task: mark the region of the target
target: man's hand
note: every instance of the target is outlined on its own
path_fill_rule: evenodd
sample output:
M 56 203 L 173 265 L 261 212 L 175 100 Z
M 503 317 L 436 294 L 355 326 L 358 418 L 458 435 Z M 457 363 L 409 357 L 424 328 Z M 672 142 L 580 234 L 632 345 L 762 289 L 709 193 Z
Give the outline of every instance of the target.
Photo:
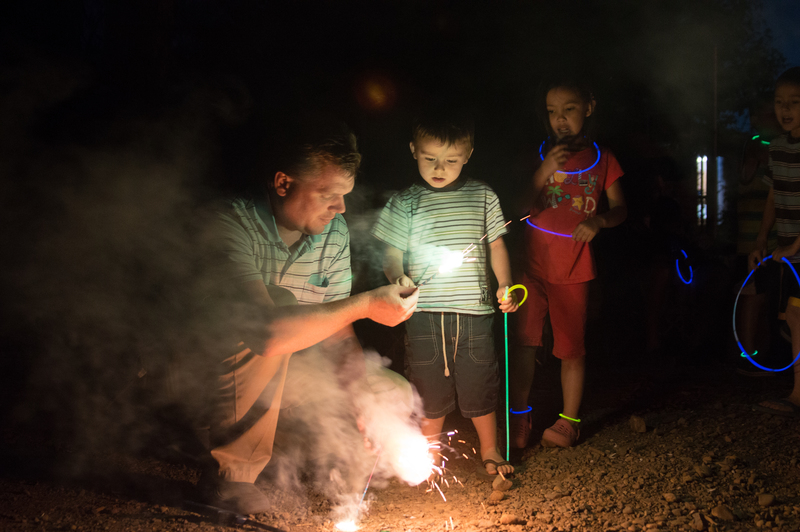
M 415 289 L 397 285 L 389 285 L 368 292 L 369 300 L 367 317 L 378 323 L 393 327 L 406 320 L 412 315 L 415 309 L 419 295 L 419 291 Z
M 416 286 L 412 279 L 407 276 L 408 275 L 403 274 L 403 275 L 396 279 L 394 284 L 403 287 L 411 288 L 415 288 Z
M 575 241 L 582 242 L 590 242 L 597 234 L 601 228 L 601 224 L 597 217 L 592 217 L 585 220 L 579 224 L 572 233 L 572 237 Z
M 496 295 L 499 305 L 500 310 L 504 313 L 515 312 L 519 307 L 515 294 L 513 292 L 509 292 L 504 302 L 503 299 L 507 287 L 500 287 L 497 292 Z

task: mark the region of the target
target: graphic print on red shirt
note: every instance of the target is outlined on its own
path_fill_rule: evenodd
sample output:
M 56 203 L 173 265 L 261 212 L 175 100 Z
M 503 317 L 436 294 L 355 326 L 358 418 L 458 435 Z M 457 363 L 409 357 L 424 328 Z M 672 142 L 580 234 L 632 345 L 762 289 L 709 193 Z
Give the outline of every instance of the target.
M 563 173 L 589 168 L 597 159 L 597 150 L 593 146 L 574 154 L 567 160 L 562 172 L 557 172 L 548 178 L 537 203 L 531 211 L 530 221 L 538 227 L 559 233 L 571 234 L 579 223 L 595 215 L 601 195 L 624 173 L 612 153 L 602 147 L 600 161 L 590 170 L 576 174 Z M 578 242 L 570 238 L 546 233 L 526 224 L 526 274 L 557 284 L 569 284 L 589 281 L 596 276 L 594 261 L 589 243 Z

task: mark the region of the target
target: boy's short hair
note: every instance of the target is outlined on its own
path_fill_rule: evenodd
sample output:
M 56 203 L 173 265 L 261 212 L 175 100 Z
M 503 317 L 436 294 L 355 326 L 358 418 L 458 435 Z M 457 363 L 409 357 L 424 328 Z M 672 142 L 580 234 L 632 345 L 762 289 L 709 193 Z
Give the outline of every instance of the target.
M 447 111 L 427 109 L 419 113 L 415 118 L 412 125 L 412 135 L 411 140 L 416 144 L 425 137 L 433 138 L 447 145 L 454 145 L 458 143 L 463 143 L 467 145 L 467 153 L 474 148 L 474 123 L 472 119 L 465 111 Z
M 776 82 L 776 86 L 782 84 L 787 83 L 794 84 L 800 86 L 800 67 L 792 67 L 785 71 L 778 77 Z

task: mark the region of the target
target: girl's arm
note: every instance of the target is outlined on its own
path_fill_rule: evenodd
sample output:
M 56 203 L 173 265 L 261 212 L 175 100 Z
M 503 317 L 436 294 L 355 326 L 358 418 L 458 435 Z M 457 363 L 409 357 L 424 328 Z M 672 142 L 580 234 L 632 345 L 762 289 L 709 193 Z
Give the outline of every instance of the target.
M 390 283 L 406 287 L 415 287 L 413 281 L 405 274 L 403 266 L 404 252 L 392 246 L 387 244 L 384 255 L 383 268 L 385 274 Z
M 497 238 L 489 244 L 490 263 L 493 271 L 498 282 L 499 287 L 496 295 L 502 312 L 515 312 L 518 307 L 514 293 L 510 294 L 506 301 L 502 300 L 505 293 L 505 289 L 512 286 L 513 283 L 511 275 L 510 264 L 508 253 L 502 237 Z
M 573 232 L 572 236 L 574 240 L 581 242 L 590 242 L 601 229 L 614 227 L 622 223 L 627 218 L 627 209 L 622 188 L 619 181 L 615 181 L 606 191 L 609 204 L 609 210 L 603 214 L 592 217 L 580 223 Z

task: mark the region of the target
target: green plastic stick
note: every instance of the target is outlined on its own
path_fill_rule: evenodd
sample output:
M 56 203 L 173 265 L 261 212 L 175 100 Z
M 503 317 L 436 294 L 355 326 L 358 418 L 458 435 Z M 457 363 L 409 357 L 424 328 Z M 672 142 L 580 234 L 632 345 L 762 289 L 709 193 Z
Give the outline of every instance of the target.
M 509 358 L 508 335 L 508 313 L 504 313 L 504 325 L 505 347 L 505 384 L 506 406 L 505 410 L 506 440 L 506 445 L 507 449 L 506 456 L 506 460 L 510 461 L 510 418 L 509 414 L 510 410 L 509 397 Z M 509 287 L 506 287 L 503 301 L 505 301 L 509 293 Z

